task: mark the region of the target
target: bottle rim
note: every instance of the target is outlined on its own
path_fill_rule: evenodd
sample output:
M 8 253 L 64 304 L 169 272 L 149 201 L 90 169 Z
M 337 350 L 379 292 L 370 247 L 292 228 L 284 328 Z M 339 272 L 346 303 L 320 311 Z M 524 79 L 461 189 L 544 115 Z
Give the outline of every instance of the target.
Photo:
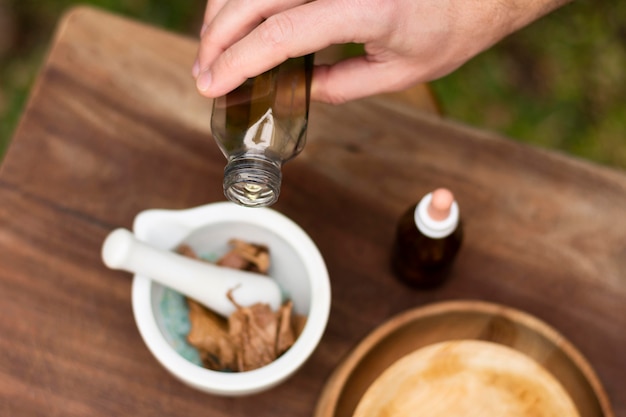
M 278 200 L 282 178 L 280 167 L 268 160 L 256 157 L 242 157 L 231 160 L 224 170 L 224 195 L 231 201 L 243 206 L 250 207 L 266 207 L 272 205 Z

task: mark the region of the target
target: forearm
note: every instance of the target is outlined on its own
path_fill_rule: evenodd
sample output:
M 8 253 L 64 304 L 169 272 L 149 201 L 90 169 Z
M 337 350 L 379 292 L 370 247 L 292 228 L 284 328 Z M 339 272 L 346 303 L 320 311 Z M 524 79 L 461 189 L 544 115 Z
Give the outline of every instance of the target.
M 452 25 L 446 40 L 449 46 L 440 52 L 450 54 L 449 62 L 457 61 L 460 63 L 489 48 L 507 36 L 519 30 L 571 1 L 572 0 L 477 0 L 462 2 L 451 0 L 449 3 L 455 12 L 449 19 Z

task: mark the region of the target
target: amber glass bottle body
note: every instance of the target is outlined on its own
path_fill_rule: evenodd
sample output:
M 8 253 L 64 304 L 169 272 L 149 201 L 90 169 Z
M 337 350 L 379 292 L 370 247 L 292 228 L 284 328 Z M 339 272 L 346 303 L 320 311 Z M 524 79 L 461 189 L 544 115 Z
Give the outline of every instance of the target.
M 391 262 L 393 271 L 397 278 L 409 286 L 420 289 L 434 288 L 446 281 L 450 269 L 463 242 L 463 230 L 460 218 L 454 231 L 447 236 L 439 238 L 430 237 L 421 232 L 415 222 L 415 216 L 416 206 L 411 206 L 401 217 L 398 221 Z

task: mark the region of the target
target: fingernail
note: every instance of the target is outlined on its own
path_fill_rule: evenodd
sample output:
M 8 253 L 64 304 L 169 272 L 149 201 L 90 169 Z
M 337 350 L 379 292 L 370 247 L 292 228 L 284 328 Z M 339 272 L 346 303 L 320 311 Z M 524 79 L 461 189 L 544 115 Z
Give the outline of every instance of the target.
M 200 72 L 200 68 L 199 61 L 196 59 L 192 67 L 192 73 L 193 77 L 197 79 L 198 76 Z
M 202 72 L 197 79 L 196 84 L 197 88 L 201 91 L 206 91 L 209 87 L 211 83 L 211 75 L 209 71 L 208 70 L 203 72 Z

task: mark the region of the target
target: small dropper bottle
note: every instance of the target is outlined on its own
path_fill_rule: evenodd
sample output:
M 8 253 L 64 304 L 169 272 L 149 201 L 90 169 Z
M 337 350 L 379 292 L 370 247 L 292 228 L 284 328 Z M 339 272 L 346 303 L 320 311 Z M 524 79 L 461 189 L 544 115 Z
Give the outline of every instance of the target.
M 461 246 L 463 238 L 462 224 L 460 218 L 459 208 L 452 192 L 444 188 L 440 188 L 423 197 L 419 203 L 410 207 L 400 218 L 397 227 L 396 236 L 392 253 L 392 269 L 398 279 L 412 287 L 425 289 L 435 287 L 443 283 L 447 277 L 450 268 Z
M 284 163 L 295 156 L 305 147 L 310 97 L 310 88 L 313 66 L 313 54 L 302 57 L 289 59 L 278 66 L 256 77 L 247 80 L 238 88 L 224 96 L 214 100 L 211 123 L 212 133 L 217 144 L 227 160 L 223 182 L 224 194 L 230 200 L 238 204 L 249 207 L 260 207 L 272 205 L 279 197 L 282 178 L 281 168 Z

